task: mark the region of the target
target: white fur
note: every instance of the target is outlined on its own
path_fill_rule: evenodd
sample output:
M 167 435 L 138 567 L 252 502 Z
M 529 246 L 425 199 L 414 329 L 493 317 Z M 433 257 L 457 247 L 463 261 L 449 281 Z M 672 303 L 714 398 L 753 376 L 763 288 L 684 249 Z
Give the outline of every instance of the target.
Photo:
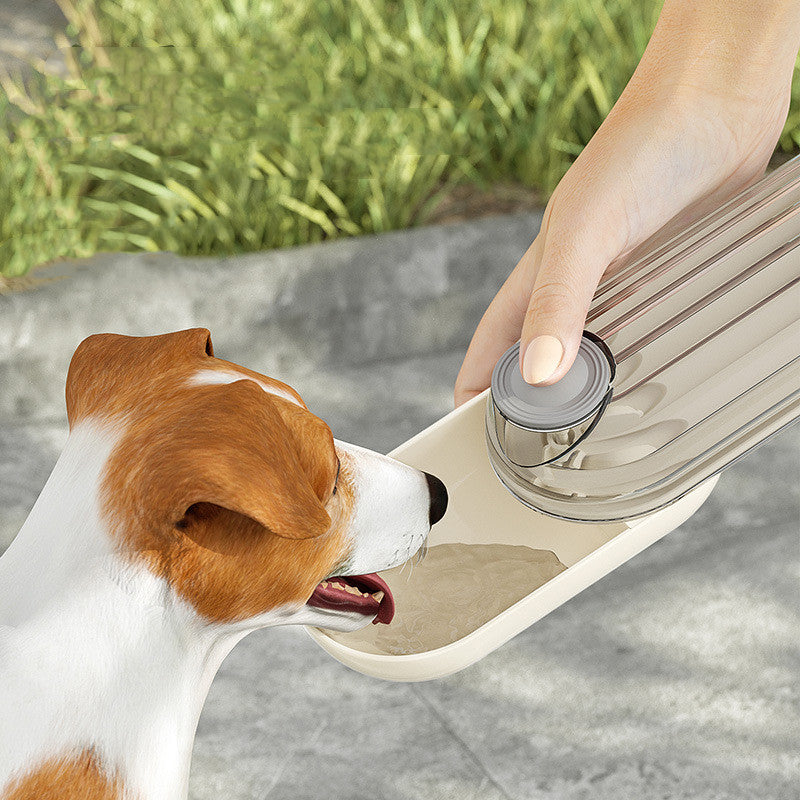
M 140 566 L 132 566 L 115 552 L 99 515 L 97 490 L 104 465 L 122 431 L 86 421 L 72 430 L 63 452 L 23 528 L 0 561 L 0 795 L 10 779 L 52 757 L 93 747 L 106 767 L 119 770 L 127 788 L 143 800 L 175 800 L 186 796 L 192 744 L 197 723 L 211 680 L 228 652 L 249 630 L 273 625 L 304 624 L 350 631 L 370 623 L 373 617 L 301 606 L 276 609 L 237 625 L 208 624 L 162 580 Z M 355 496 L 354 513 L 349 531 L 351 546 L 345 565 L 336 571 L 343 575 L 377 571 L 402 563 L 422 546 L 428 531 L 428 489 L 422 473 L 376 453 L 337 440 L 336 447 L 351 471 Z
M 202 370 L 196 373 L 189 379 L 189 383 L 193 385 L 205 385 L 226 384 L 245 379 L 250 380 L 256 383 L 266 392 L 283 398 L 297 405 L 301 405 L 296 398 L 292 394 L 277 387 L 258 380 L 252 376 L 232 371 L 210 370 Z
M 354 516 L 349 531 L 353 545 L 353 552 L 340 575 L 358 575 L 387 568 L 379 565 L 403 563 L 421 548 L 429 531 L 430 495 L 424 473 L 386 456 L 353 444 L 335 441 L 336 447 L 351 456 L 356 467 Z

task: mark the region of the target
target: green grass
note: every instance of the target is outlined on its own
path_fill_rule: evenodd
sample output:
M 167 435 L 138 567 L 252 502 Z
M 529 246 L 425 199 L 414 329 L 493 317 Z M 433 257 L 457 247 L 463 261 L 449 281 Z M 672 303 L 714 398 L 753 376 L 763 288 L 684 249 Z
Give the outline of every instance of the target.
M 61 257 L 83 257 L 101 250 L 168 250 L 183 254 L 229 254 L 406 227 L 423 222 L 455 184 L 511 181 L 550 192 L 602 120 L 630 77 L 654 25 L 661 3 L 649 0 L 169 0 L 60 0 L 70 22 L 72 66 L 67 80 L 39 73 L 27 89 L 5 76 L 0 97 L 0 275 L 22 275 L 33 265 Z M 800 144 L 800 82 L 796 81 L 793 107 L 781 144 L 788 149 Z

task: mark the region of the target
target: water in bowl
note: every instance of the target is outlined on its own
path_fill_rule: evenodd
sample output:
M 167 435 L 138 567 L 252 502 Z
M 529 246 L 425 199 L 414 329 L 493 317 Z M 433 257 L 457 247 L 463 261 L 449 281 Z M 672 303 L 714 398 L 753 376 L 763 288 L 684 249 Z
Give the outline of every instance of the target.
M 372 624 L 353 632 L 328 632 L 331 638 L 352 648 L 368 653 L 400 655 L 424 652 L 455 642 L 478 628 L 567 568 L 552 551 L 519 545 L 447 543 L 429 547 L 422 561 L 414 565 L 413 561 L 380 573 L 387 582 L 395 599 L 396 609 L 393 621 L 388 625 Z

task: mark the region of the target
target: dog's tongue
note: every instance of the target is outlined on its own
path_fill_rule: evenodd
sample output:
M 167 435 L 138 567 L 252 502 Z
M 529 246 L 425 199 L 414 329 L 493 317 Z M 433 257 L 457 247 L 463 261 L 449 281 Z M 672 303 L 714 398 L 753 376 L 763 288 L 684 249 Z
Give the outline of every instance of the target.
M 307 604 L 315 607 L 353 611 L 366 614 L 376 614 L 372 624 L 382 623 L 389 624 L 393 618 L 395 610 L 394 599 L 386 582 L 376 573 L 354 576 L 333 576 L 320 583 L 315 589 Z M 366 594 L 354 594 L 332 585 L 336 583 L 358 589 Z M 380 591 L 384 592 L 380 602 L 371 595 Z

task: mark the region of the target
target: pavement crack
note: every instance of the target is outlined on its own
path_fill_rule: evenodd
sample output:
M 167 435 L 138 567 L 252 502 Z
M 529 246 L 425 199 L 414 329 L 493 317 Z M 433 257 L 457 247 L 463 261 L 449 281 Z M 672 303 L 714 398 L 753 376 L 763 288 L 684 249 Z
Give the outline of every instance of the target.
M 269 796 L 279 783 L 286 768 L 301 747 L 290 749 L 280 764 L 275 772 L 267 790 L 262 796 L 262 800 L 265 800 Z M 314 732 L 308 741 L 304 742 L 302 746 L 308 746 L 316 743 L 328 723 L 326 720 L 323 720 Z
M 413 685 L 409 687 L 414 694 L 420 699 L 453 739 L 460 745 L 480 771 L 488 783 L 496 789 L 505 800 L 515 800 L 491 774 L 478 756 L 452 727 L 448 721 L 428 698 L 418 689 Z

